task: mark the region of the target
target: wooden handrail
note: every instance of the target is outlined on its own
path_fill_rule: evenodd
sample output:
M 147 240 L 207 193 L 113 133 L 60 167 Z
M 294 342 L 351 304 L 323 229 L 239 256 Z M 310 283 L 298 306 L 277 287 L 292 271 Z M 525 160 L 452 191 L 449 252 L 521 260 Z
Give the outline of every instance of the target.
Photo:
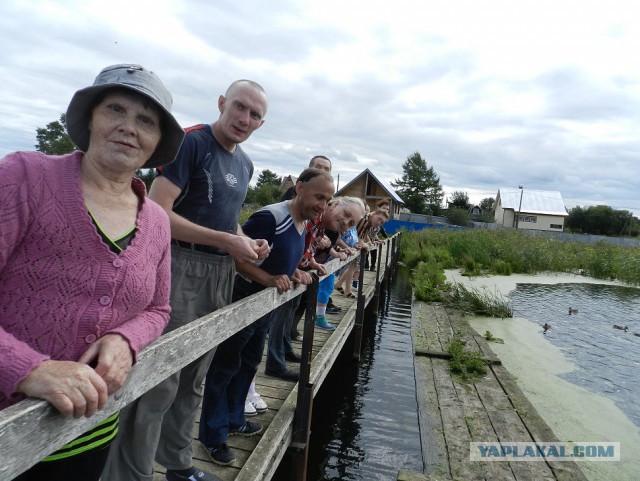
M 206 315 L 162 336 L 140 352 L 137 364 L 133 367 L 123 388 L 110 397 L 105 407 L 90 418 L 75 419 L 63 416 L 46 401 L 32 398 L 21 401 L 0 411 L 0 480 L 12 479 L 32 466 L 51 453 L 130 403 L 174 373 L 198 358 L 254 321 L 306 290 L 306 286 L 300 286 L 280 296 L 275 288 L 268 288 Z M 357 259 L 359 254 L 355 254 L 343 262 L 335 259 L 326 264 L 328 275 Z

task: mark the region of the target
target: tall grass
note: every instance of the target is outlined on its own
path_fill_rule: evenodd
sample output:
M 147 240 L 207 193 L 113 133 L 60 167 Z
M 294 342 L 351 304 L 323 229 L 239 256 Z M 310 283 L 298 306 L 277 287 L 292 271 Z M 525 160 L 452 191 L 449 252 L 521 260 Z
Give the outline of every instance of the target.
M 482 316 L 505 318 L 513 317 L 513 311 L 510 302 L 497 292 L 490 292 L 487 288 L 477 289 L 472 287 L 468 288 L 463 285 L 458 283 L 454 283 L 444 296 L 444 303 L 465 313 Z
M 494 230 L 476 229 L 463 231 L 453 230 L 425 230 L 407 233 L 401 237 L 401 260 L 413 269 L 421 262 L 437 265 L 439 269 L 458 267 L 467 275 L 525 273 L 556 272 L 579 273 L 598 279 L 614 279 L 633 285 L 640 285 L 640 248 L 615 246 L 601 242 L 593 245 L 555 240 L 542 237 L 530 236 L 514 231 L 503 229 Z

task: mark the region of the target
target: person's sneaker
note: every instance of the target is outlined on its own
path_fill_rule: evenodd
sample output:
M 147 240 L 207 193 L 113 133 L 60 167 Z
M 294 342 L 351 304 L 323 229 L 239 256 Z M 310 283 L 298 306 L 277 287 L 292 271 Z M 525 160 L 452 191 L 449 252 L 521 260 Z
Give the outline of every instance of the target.
M 213 462 L 223 466 L 227 466 L 231 464 L 235 461 L 236 457 L 231 451 L 227 443 L 223 443 L 213 447 L 208 447 L 206 448 Z
M 341 313 L 342 311 L 342 309 L 336 306 L 327 306 L 326 311 L 327 314 L 332 315 L 336 315 Z
M 328 323 L 327 318 L 323 315 L 321 316 L 316 316 L 315 325 L 319 328 L 331 331 L 336 329 L 336 327 Z
M 245 417 L 252 417 L 257 415 L 257 410 L 253 404 L 250 400 L 249 395 L 245 401 L 244 412 Z
M 358 287 L 358 281 L 352 281 L 352 287 L 353 289 L 357 289 Z
M 295 363 L 301 363 L 302 359 L 300 355 L 299 355 L 294 352 L 289 352 L 285 353 L 285 359 L 288 361 Z
M 181 474 L 176 471 L 168 470 L 167 469 L 166 478 L 167 481 L 221 481 L 220 478 L 210 473 L 206 472 L 192 466 L 190 474 Z
M 327 304 L 327 308 L 331 308 L 340 309 L 340 310 L 342 309 L 334 304 L 332 299 L 330 298 L 328 303 Z
M 299 380 L 299 373 L 296 372 L 287 368 L 277 371 L 265 369 L 265 374 L 269 376 L 278 378 L 289 381 L 296 382 Z
M 245 424 L 234 430 L 229 430 L 229 435 L 250 436 L 259 435 L 262 431 L 264 427 L 260 424 L 249 421 L 245 421 Z
M 256 413 L 263 413 L 267 411 L 268 407 L 266 403 L 257 392 L 252 394 L 250 392 L 247 397 L 247 401 L 251 403 Z

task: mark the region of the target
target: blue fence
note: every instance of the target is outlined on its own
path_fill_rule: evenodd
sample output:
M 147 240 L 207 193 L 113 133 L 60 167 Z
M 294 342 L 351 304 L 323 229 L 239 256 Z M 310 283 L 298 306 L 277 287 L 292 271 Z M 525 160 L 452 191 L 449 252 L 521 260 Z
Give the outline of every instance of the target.
M 445 229 L 464 230 L 469 228 L 447 224 L 437 223 L 421 223 L 389 219 L 384 225 L 384 230 L 388 235 L 392 235 L 404 228 L 409 231 L 415 231 L 427 228 L 434 229 Z

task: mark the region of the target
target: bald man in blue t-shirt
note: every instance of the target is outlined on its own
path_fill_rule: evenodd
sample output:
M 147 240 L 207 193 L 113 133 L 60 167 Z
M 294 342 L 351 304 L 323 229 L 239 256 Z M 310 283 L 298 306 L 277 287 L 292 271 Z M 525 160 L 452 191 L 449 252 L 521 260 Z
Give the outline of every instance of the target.
M 281 294 L 292 288 L 292 281 L 308 284 L 312 281 L 310 275 L 296 268 L 303 254 L 306 233 L 304 223 L 321 215 L 334 193 L 333 179 L 328 173 L 315 169 L 305 169 L 296 182 L 296 195 L 294 199 L 265 207 L 252 215 L 243 227 L 243 232 L 251 238 L 266 239 L 270 247 L 270 254 L 263 262 L 236 263 L 239 275 L 234 286 L 233 300 L 236 301 L 268 287 L 275 287 Z M 262 425 L 245 420 L 244 406 L 249 387 L 262 358 L 266 337 L 271 321 L 280 315 L 280 307 L 246 327 L 219 345 L 206 377 L 205 389 L 200 422 L 199 439 L 207 449 L 213 461 L 221 465 L 230 465 L 236 458 L 227 445 L 227 437 L 234 434 L 248 436 L 259 434 L 262 430 Z

